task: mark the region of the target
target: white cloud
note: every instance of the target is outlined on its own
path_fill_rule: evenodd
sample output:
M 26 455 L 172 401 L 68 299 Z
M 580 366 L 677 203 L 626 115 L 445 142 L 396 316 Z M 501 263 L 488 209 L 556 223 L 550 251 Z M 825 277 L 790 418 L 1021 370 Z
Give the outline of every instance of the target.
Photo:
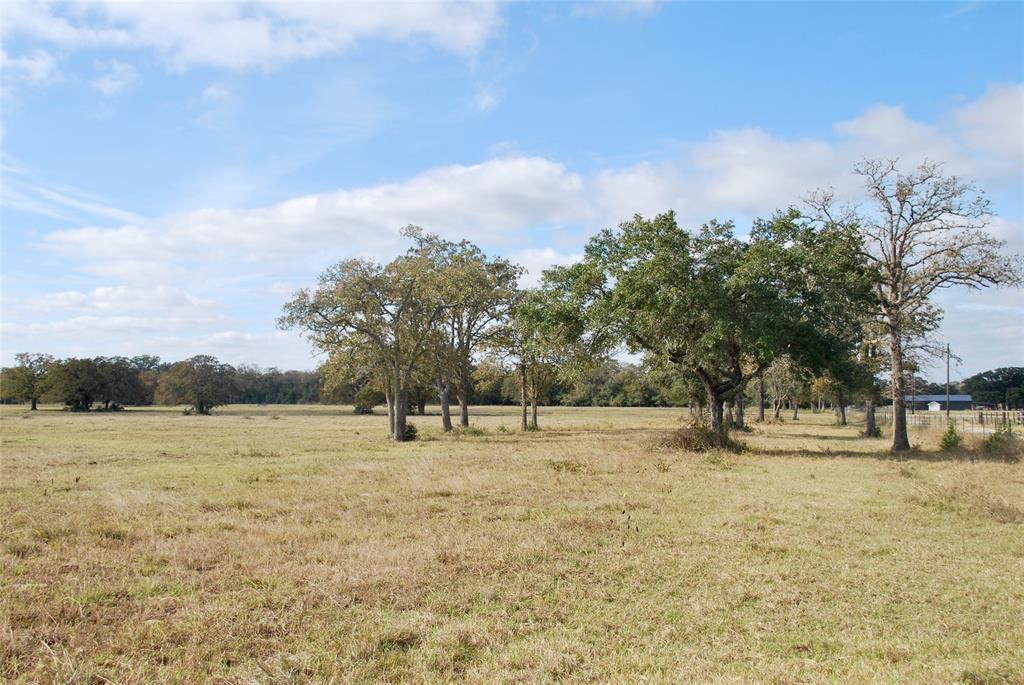
M 93 86 L 104 95 L 109 96 L 116 94 L 135 83 L 138 79 L 138 71 L 131 65 L 116 60 L 112 60 L 104 65 L 105 73 L 93 81 Z
M 452 3 L 426 2 L 396 3 L 269 2 L 239 3 L 215 2 L 126 2 L 107 1 L 65 5 L 12 2 L 5 3 L 4 36 L 26 36 L 66 50 L 109 48 L 145 48 L 157 52 L 173 70 L 181 70 L 196 66 L 210 66 L 228 69 L 273 68 L 289 62 L 344 52 L 363 39 L 407 40 L 424 39 L 445 50 L 464 55 L 475 54 L 500 26 L 501 16 L 495 2 Z
M 103 199 L 74 187 L 43 182 L 37 179 L 35 173 L 9 156 L 4 155 L 1 167 L 4 182 L 0 185 L 0 198 L 5 208 L 12 209 L 76 223 L 97 219 L 122 222 L 138 221 L 139 217 L 131 212 L 112 206 Z
M 233 293 L 249 289 L 249 302 L 280 301 L 290 292 L 288 284 L 304 282 L 332 260 L 350 256 L 390 257 L 403 247 L 398 228 L 411 222 L 451 238 L 468 237 L 528 267 L 527 283 L 534 283 L 546 266 L 575 260 L 588 236 L 597 228 L 615 224 L 637 212 L 650 215 L 673 207 L 684 225 L 695 226 L 713 217 L 738 219 L 741 231 L 750 217 L 766 215 L 818 187 L 833 186 L 842 197 L 858 197 L 861 183 L 849 170 L 861 157 L 878 154 L 901 156 L 905 167 L 926 158 L 946 161 L 950 171 L 972 175 L 987 189 L 1019 191 L 1024 159 L 1020 146 L 991 149 L 988 129 L 1012 132 L 1019 122 L 1013 101 L 1005 100 L 1018 86 L 995 88 L 936 123 L 912 120 L 901 107 L 876 106 L 835 126 L 835 139 L 786 139 L 755 128 L 717 131 L 673 159 L 584 172 L 550 159 L 510 154 L 474 164 L 434 167 L 404 180 L 302 196 L 254 209 L 205 209 L 148 220 L 117 221 L 115 211 L 102 218 L 119 222 L 111 227 L 94 220 L 77 228 L 54 231 L 44 237 L 42 245 L 69 265 L 124 284 L 205 283 L 206 293 L 218 292 L 215 282 L 232 280 Z M 1015 354 L 1016 328 L 992 324 L 997 313 L 958 308 L 966 295 L 954 294 L 941 302 L 950 310 L 949 325 L 995 331 L 1003 352 L 986 343 L 986 360 L 1007 364 Z M 43 301 L 53 306 L 68 304 L 89 312 L 124 313 L 125 302 L 102 309 L 98 302 L 127 297 L 128 289 L 99 293 L 58 293 Z M 1024 246 L 1024 229 L 1018 219 L 995 219 L 990 230 L 1017 252 Z M 174 320 L 173 289 L 149 295 L 153 312 L 164 311 Z M 961 337 L 963 345 L 980 349 L 976 340 Z M 78 317 L 75 326 L 93 325 L 93 319 Z M 246 332 L 246 326 L 233 324 L 230 330 Z
M 992 85 L 981 98 L 958 109 L 954 115 L 966 141 L 979 150 L 987 153 L 999 163 L 1011 165 L 1010 171 L 1020 172 L 1019 164 L 1024 158 L 1024 83 Z
M 68 291 L 46 294 L 29 301 L 32 307 L 41 311 L 73 310 L 81 312 L 95 312 L 124 314 L 130 312 L 183 312 L 187 311 L 196 312 L 214 309 L 215 303 L 211 300 L 197 298 L 176 287 L 163 285 L 158 285 L 151 287 L 131 287 L 122 285 L 98 287 L 88 292 Z
M 453 165 L 435 168 L 402 182 L 299 197 L 271 206 L 247 210 L 203 209 L 141 225 L 129 224 L 114 228 L 87 227 L 50 232 L 43 244 L 55 253 L 77 260 L 86 260 L 95 273 L 117 272 L 128 278 L 132 270 L 143 281 L 177 263 L 240 259 L 252 263 L 272 263 L 290 255 L 314 254 L 329 247 L 349 254 L 380 255 L 396 249 L 400 242 L 399 229 L 410 222 L 454 238 L 472 234 L 479 240 L 502 241 L 508 233 L 524 226 L 575 221 L 580 215 L 581 177 L 559 164 L 540 158 L 505 158 L 474 165 Z
M 539 283 L 544 270 L 548 269 L 554 266 L 568 265 L 580 260 L 583 256 L 582 251 L 573 253 L 563 253 L 549 247 L 529 248 L 518 251 L 508 256 L 511 261 L 524 267 L 526 272 L 521 280 L 521 285 L 525 287 L 532 287 Z
M 590 229 L 619 222 L 637 211 L 648 215 L 674 207 L 684 222 L 695 226 L 713 216 L 745 218 L 767 214 L 783 205 L 799 203 L 802 196 L 817 187 L 832 186 L 842 195 L 855 197 L 861 183 L 849 170 L 862 157 L 874 154 L 901 156 L 908 165 L 927 158 L 947 161 L 951 170 L 978 169 L 976 148 L 970 144 L 980 110 L 991 126 L 1012 126 L 996 116 L 1015 117 L 1013 107 L 988 107 L 988 96 L 964 108 L 968 132 L 910 120 L 900 107 L 877 106 L 852 119 L 836 124 L 838 141 L 778 138 L 758 129 L 720 130 L 676 160 L 600 170 L 587 176 L 543 157 L 505 156 L 476 164 L 435 167 L 403 181 L 297 197 L 274 205 L 242 210 L 209 208 L 150 221 L 133 221 L 114 228 L 91 226 L 49 233 L 43 243 L 54 252 L 91 264 L 97 272 L 114 268 L 124 274 L 129 263 L 141 264 L 140 277 L 182 262 L 220 260 L 228 256 L 257 263 L 334 248 L 349 254 L 382 255 L 397 248 L 399 227 L 411 222 L 448 236 L 472 236 L 480 242 L 515 244 L 524 229 L 572 225 Z M 1021 152 L 1007 149 L 1002 175 L 979 179 L 983 185 L 1018 184 L 1024 160 Z
M 9 95 L 12 91 L 13 87 L 20 84 L 43 85 L 59 80 L 60 76 L 56 58 L 50 52 L 40 49 L 35 49 L 30 53 L 18 56 L 11 56 L 4 50 L 0 48 L 0 74 L 2 74 L 4 95 Z
M 484 112 L 492 109 L 500 102 L 500 97 L 498 93 L 492 89 L 484 87 L 479 89 L 476 94 L 474 100 L 474 104 L 479 111 Z
M 4 337 L 22 338 L 30 340 L 39 336 L 54 337 L 87 337 L 93 334 L 112 334 L 120 336 L 147 334 L 193 327 L 207 323 L 208 319 L 182 318 L 169 318 L 161 316 L 109 316 L 105 317 L 88 315 L 64 320 L 24 324 L 3 322 Z
M 225 100 L 231 97 L 232 93 L 231 89 L 225 85 L 220 83 L 211 83 L 203 90 L 202 95 L 206 100 L 220 101 Z
M 584 2 L 572 3 L 570 14 L 575 17 L 593 18 L 597 17 L 610 16 L 618 17 L 634 15 L 641 16 L 646 16 L 655 12 L 657 8 L 656 0 L 605 0 L 603 1 Z

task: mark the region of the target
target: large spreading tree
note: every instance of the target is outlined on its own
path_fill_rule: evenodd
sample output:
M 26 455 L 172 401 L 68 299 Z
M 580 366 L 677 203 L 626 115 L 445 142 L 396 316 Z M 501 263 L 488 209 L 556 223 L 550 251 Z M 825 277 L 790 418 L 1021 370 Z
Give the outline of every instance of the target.
M 321 275 L 315 288 L 299 290 L 286 305 L 277 325 L 283 328 L 303 330 L 315 347 L 330 354 L 338 354 L 354 358 L 372 358 L 384 381 L 385 395 L 388 406 L 390 435 L 398 442 L 406 439 L 406 421 L 409 395 L 417 370 L 427 351 L 436 325 L 449 306 L 445 293 L 444 274 L 438 271 L 433 260 L 421 251 L 413 251 L 384 265 L 369 260 L 349 259 L 329 268 Z
M 630 352 L 642 351 L 699 379 L 711 411 L 711 428 L 725 437 L 724 405 L 782 354 L 811 369 L 825 369 L 829 358 L 852 347 L 859 334 L 853 308 L 863 295 L 863 272 L 854 232 L 836 222 L 816 229 L 792 210 L 755 223 L 748 239 L 735 236 L 733 224 L 712 221 L 693 234 L 679 226 L 672 211 L 648 220 L 638 215 L 614 229 L 605 229 L 591 240 L 580 263 L 547 271 L 544 282 L 568 305 L 561 312 L 577 311 L 588 333 L 585 342 L 600 347 L 621 341 Z
M 404 233 L 416 241 L 412 253 L 424 256 L 431 260 L 438 274 L 444 274 L 438 288 L 447 305 L 436 322 L 430 339 L 423 377 L 436 391 L 441 406 L 443 431 L 451 431 L 450 399 L 453 386 L 460 406 L 460 426 L 469 426 L 469 404 L 473 389 L 473 368 L 479 353 L 498 332 L 501 323 L 506 320 L 517 293 L 517 283 L 523 269 L 505 259 L 488 257 L 478 246 L 466 240 L 451 242 L 433 234 L 425 234 L 416 226 L 407 226 Z
M 893 409 L 893 452 L 909 450 L 905 408 L 906 385 L 905 366 L 908 347 L 924 339 L 938 327 L 942 313 L 931 300 L 938 290 L 955 286 L 977 289 L 993 285 L 1019 285 L 1022 275 L 1020 258 L 1003 254 L 1004 243 L 985 231 L 991 215 L 988 199 L 973 184 L 944 173 L 940 164 L 925 162 L 908 173 L 899 172 L 896 160 L 866 160 L 854 169 L 864 179 L 870 204 L 863 210 L 837 207 L 831 192 L 818 192 L 809 201 L 819 218 L 829 224 L 844 224 L 855 228 L 860 235 L 859 252 L 872 268 L 874 299 L 872 315 L 883 328 L 889 350 L 890 391 Z
M 44 354 L 19 353 L 14 356 L 18 364 L 5 370 L 3 394 L 12 397 L 30 402 L 30 410 L 36 410 L 38 402 L 45 392 L 45 379 L 47 371 L 55 362 L 52 356 Z
M 235 370 L 230 365 L 219 362 L 216 358 L 208 355 L 199 355 L 171 364 L 165 372 L 159 377 L 158 396 L 164 404 L 189 404 L 195 413 L 202 415 L 209 415 L 214 407 L 229 403 L 235 390 Z

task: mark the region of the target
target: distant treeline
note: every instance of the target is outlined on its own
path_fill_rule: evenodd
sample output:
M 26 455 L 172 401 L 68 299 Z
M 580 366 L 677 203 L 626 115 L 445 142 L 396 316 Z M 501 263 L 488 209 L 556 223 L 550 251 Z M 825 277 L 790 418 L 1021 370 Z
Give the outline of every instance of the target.
M 26 353 L 17 355 L 18 365 L 0 369 L 0 400 L 4 403 L 60 403 L 74 410 L 115 410 L 127 406 L 193 404 L 198 395 L 205 408 L 231 403 L 254 404 L 352 404 L 361 390 L 370 390 L 362 396 L 376 397 L 383 394 L 364 379 L 324 385 L 325 371 L 283 370 L 247 364 L 236 366 L 222 364 L 214 357 L 200 356 L 172 364 L 152 355 L 57 359 L 48 355 Z M 541 399 L 541 404 L 586 406 L 685 406 L 685 391 L 659 382 L 653 375 L 638 365 L 609 362 L 596 368 L 574 384 L 552 382 Z M 484 362 L 474 369 L 472 404 L 516 404 L 520 395 L 513 370 Z M 413 408 L 437 402 L 433 390 L 422 386 L 409 395 Z
M 221 404 L 355 404 L 365 410 L 383 402 L 383 392 L 366 378 L 345 382 L 324 382 L 330 376 L 330 368 L 309 371 L 263 368 L 248 363 L 232 367 L 208 355 L 171 363 L 152 355 L 58 359 L 48 355 L 23 353 L 16 355 L 18 365 L 0 369 L 0 400 L 4 403 L 60 403 L 73 410 L 114 410 L 127 406 L 190 404 L 207 410 Z M 644 365 L 607 361 L 591 368 L 571 382 L 555 380 L 547 386 L 539 402 L 544 405 L 632 407 L 689 406 L 701 400 L 700 394 L 677 375 L 656 372 Z M 953 386 L 952 391 L 970 393 L 976 402 L 1014 407 L 1024 406 L 1024 367 L 1010 367 L 981 372 Z M 473 367 L 471 403 L 478 405 L 510 405 L 518 403 L 521 395 L 514 369 L 485 360 Z M 788 376 L 780 381 L 781 370 L 774 372 L 765 394 L 772 404 L 824 408 L 835 403 L 828 389 Z M 421 411 L 438 400 L 432 387 L 415 387 L 409 396 L 410 409 Z M 915 377 L 906 384 L 918 394 L 943 394 L 946 386 Z
M 74 410 L 114 410 L 126 406 L 193 403 L 197 393 L 205 396 L 202 402 L 207 406 L 229 403 L 275 404 L 315 403 L 321 401 L 319 373 L 312 371 L 281 370 L 244 364 L 236 367 L 219 363 L 215 358 L 202 356 L 180 362 L 168 363 L 155 356 L 73 358 L 61 359 L 39 354 L 18 354 L 18 366 L 3 368 L 0 377 L 0 394 L 3 402 L 60 403 Z

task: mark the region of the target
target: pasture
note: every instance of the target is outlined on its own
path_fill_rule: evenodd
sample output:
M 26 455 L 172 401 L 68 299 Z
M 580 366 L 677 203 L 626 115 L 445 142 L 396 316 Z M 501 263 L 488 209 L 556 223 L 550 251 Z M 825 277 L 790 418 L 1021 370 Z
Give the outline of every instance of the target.
M 16 683 L 596 682 L 711 683 L 1024 683 L 1024 463 L 952 458 L 937 452 L 938 433 L 910 433 L 919 448 L 894 462 L 885 439 L 861 439 L 856 426 L 834 427 L 832 414 L 811 414 L 741 434 L 746 452 L 693 454 L 658 447 L 659 438 L 678 425 L 684 409 L 542 408 L 540 432 L 519 434 L 516 408 L 474 408 L 474 431 L 441 435 L 437 417 L 413 417 L 422 439 L 401 445 L 386 440 L 386 417 L 353 415 L 344 407 L 233 405 L 202 418 L 163 408 L 89 415 L 2 407 L 0 678 Z

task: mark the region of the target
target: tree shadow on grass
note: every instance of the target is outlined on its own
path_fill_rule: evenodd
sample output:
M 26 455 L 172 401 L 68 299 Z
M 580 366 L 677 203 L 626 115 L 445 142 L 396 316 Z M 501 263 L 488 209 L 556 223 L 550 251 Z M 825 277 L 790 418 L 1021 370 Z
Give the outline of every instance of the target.
M 1013 459 L 1004 454 L 981 452 L 955 452 L 929 451 L 914 449 L 898 453 L 894 453 L 889 450 L 869 450 L 865 451 L 843 450 L 812 450 L 795 448 L 785 449 L 759 449 L 747 447 L 751 453 L 769 456 L 792 456 L 816 458 L 868 458 L 882 461 L 905 462 L 957 462 L 968 463 L 977 462 L 1000 463 L 1013 463 Z
M 781 432 L 777 433 L 760 433 L 761 437 L 772 439 L 780 439 L 801 438 L 817 440 L 828 440 L 855 441 L 864 440 L 863 436 L 857 434 L 843 435 L 824 435 L 816 433 L 796 433 Z M 834 428 L 841 428 L 837 426 Z

